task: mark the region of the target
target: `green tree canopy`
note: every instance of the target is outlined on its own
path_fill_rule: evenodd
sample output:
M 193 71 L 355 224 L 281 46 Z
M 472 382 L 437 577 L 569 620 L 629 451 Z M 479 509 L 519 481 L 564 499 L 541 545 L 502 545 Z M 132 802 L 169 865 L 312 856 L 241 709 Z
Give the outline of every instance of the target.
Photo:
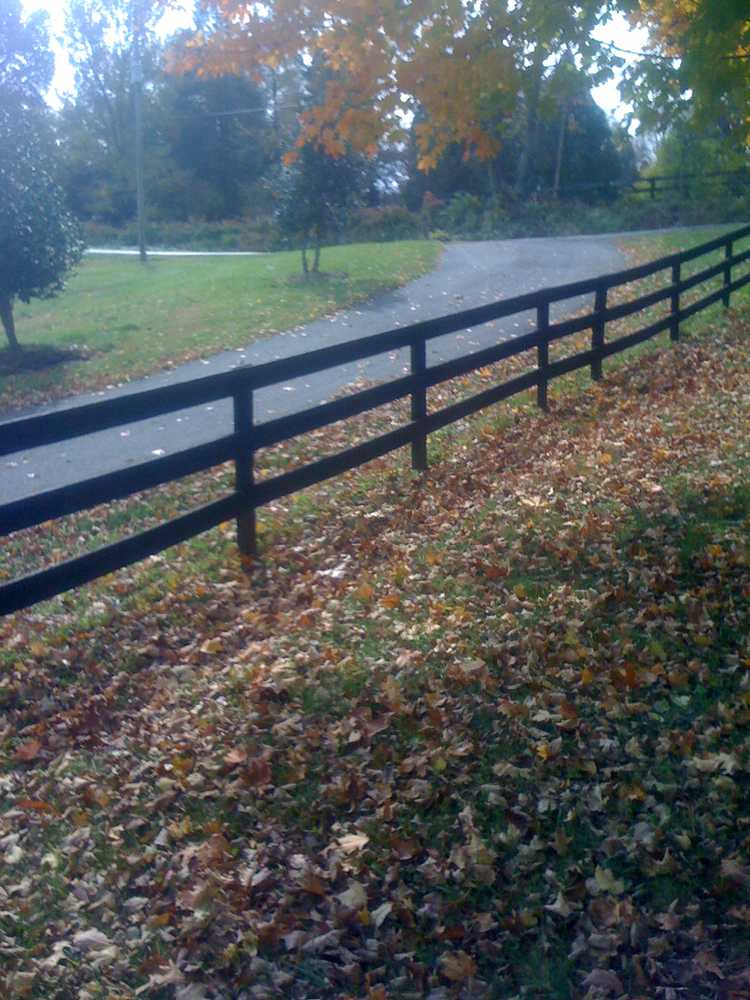
M 54 57 L 49 49 L 45 13 L 37 11 L 25 20 L 21 17 L 21 0 L 4 0 L 0 6 L 0 94 L 5 105 L 10 101 L 20 102 L 25 106 L 32 104 L 40 106 L 44 92 L 49 86 L 54 69 Z
M 18 350 L 13 313 L 13 300 L 52 296 L 62 288 L 65 275 L 81 256 L 82 248 L 78 226 L 66 207 L 64 195 L 54 179 L 50 161 L 49 125 L 41 107 L 41 92 L 49 83 L 52 67 L 44 22 L 36 16 L 26 23 L 21 19 L 20 4 L 11 0 L 0 14 L 0 78 L 2 98 L 0 102 L 0 281 L 0 315 L 11 349 Z
M 629 73 L 626 95 L 634 100 L 637 112 L 646 125 L 663 128 L 689 113 L 700 129 L 720 119 L 746 144 L 750 135 L 750 7 L 747 0 L 620 0 L 620 6 L 629 13 L 632 21 L 647 27 L 653 54 L 639 61 Z

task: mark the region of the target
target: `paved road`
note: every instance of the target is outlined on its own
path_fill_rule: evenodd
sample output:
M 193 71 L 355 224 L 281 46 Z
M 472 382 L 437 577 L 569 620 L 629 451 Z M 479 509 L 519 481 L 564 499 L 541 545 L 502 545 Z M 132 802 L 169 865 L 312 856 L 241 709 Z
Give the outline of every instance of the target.
M 370 303 L 255 343 L 243 350 L 233 350 L 102 391 L 51 405 L 4 415 L 6 419 L 41 412 L 63 412 L 68 406 L 289 356 L 552 285 L 562 284 L 621 269 L 626 264 L 616 236 L 597 236 L 448 244 L 437 268 L 429 274 Z M 0 459 L 0 503 L 16 499 L 142 461 L 212 439 L 231 430 L 230 404 L 222 402 L 181 412 Z M 291 413 L 323 401 L 356 379 L 383 380 L 409 370 L 406 352 L 395 352 L 257 392 L 256 411 L 259 420 Z M 434 340 L 428 344 L 428 365 L 454 357 L 532 330 L 535 318 L 530 312 Z M 553 321 L 582 307 L 581 299 L 553 306 Z
M 147 253 L 148 257 L 240 257 L 266 255 L 266 251 L 202 251 L 149 249 Z M 118 256 L 139 256 L 139 250 L 132 248 L 89 248 L 84 252 L 89 255 Z

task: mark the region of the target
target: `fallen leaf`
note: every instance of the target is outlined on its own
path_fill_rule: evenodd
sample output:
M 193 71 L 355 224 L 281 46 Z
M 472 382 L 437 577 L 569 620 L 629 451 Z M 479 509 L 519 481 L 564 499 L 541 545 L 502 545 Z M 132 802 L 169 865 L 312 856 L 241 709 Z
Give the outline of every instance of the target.
M 469 954 L 462 950 L 459 951 L 440 955 L 440 964 L 443 975 L 452 982 L 463 982 L 473 978 L 476 974 L 477 968 L 475 961 Z
M 366 907 L 367 903 L 367 893 L 365 888 L 360 882 L 352 881 L 347 889 L 336 897 L 347 909 L 360 910 Z
M 351 854 L 363 849 L 369 842 L 369 837 L 364 834 L 348 834 L 339 838 L 337 842 L 340 849 L 346 854 Z
M 35 738 L 24 743 L 15 750 L 14 759 L 19 762 L 27 763 L 36 759 L 42 751 L 42 743 Z
M 92 928 L 87 930 L 76 933 L 73 937 L 73 945 L 80 950 L 85 952 L 98 950 L 109 947 L 111 943 L 107 936 L 97 929 Z
M 593 988 L 604 992 L 608 994 L 614 994 L 619 995 L 625 992 L 621 979 L 613 971 L 602 969 L 595 969 L 585 977 L 583 984 L 587 989 Z

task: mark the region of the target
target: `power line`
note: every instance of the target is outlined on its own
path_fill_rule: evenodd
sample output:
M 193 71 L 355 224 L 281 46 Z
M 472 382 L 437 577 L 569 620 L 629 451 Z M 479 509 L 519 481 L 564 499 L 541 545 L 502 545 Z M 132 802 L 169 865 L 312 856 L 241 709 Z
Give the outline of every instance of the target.
M 200 113 L 206 116 L 215 117 L 220 117 L 258 113 L 266 113 L 274 111 L 272 107 L 263 106 L 255 108 L 243 108 L 221 111 L 205 111 Z M 292 109 L 299 110 L 299 104 L 287 104 L 285 105 L 278 105 L 275 110 L 283 110 Z
M 614 43 L 604 42 L 599 42 L 603 47 L 625 54 L 635 56 L 644 59 L 648 59 L 656 61 L 673 63 L 675 57 L 670 57 L 661 55 L 657 53 L 633 50 L 622 47 Z
M 601 41 L 599 44 L 608 49 L 643 59 L 661 62 L 672 63 L 677 59 L 684 58 L 681 56 L 666 56 L 653 52 L 640 51 L 628 49 L 615 44 Z M 720 59 L 726 61 L 745 61 L 750 60 L 750 53 L 746 54 L 730 54 L 719 56 Z
M 193 120 L 199 117 L 228 117 L 237 115 L 262 114 L 273 114 L 274 110 L 278 111 L 291 109 L 300 110 L 299 104 L 287 104 L 285 105 L 280 105 L 275 109 L 271 106 L 261 106 L 254 108 L 242 108 L 219 111 L 210 111 L 197 109 L 193 112 L 175 112 L 170 116 L 172 119 L 189 120 Z

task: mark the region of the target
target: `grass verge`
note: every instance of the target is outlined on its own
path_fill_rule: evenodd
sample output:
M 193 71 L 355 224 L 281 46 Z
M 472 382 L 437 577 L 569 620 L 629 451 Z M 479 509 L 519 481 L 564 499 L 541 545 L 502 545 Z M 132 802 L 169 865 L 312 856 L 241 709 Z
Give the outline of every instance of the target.
M 748 460 L 750 360 L 746 298 L 735 312 L 696 319 L 678 346 L 654 345 L 613 362 L 600 386 L 573 379 L 553 385 L 551 415 L 539 414 L 523 398 L 436 440 L 429 475 L 414 480 L 397 459 L 383 461 L 266 512 L 267 558 L 247 579 L 226 533 L 215 532 L 91 588 L 2 622 L 3 810 L 0 844 L 5 863 L 0 936 L 9 995 L 118 997 L 480 997 L 729 996 L 745 991 L 750 783 L 750 580 Z
M 406 241 L 381 245 L 363 244 L 325 249 L 322 260 L 325 271 L 317 281 L 301 282 L 299 254 L 290 252 L 238 258 L 151 258 L 145 266 L 136 259 L 87 257 L 61 297 L 16 306 L 18 335 L 22 344 L 50 345 L 82 352 L 88 360 L 41 371 L 11 375 L 0 372 L 0 410 L 47 401 L 125 381 L 187 360 L 247 345 L 259 338 L 306 323 L 419 277 L 434 267 L 440 252 L 439 244 L 422 241 Z

